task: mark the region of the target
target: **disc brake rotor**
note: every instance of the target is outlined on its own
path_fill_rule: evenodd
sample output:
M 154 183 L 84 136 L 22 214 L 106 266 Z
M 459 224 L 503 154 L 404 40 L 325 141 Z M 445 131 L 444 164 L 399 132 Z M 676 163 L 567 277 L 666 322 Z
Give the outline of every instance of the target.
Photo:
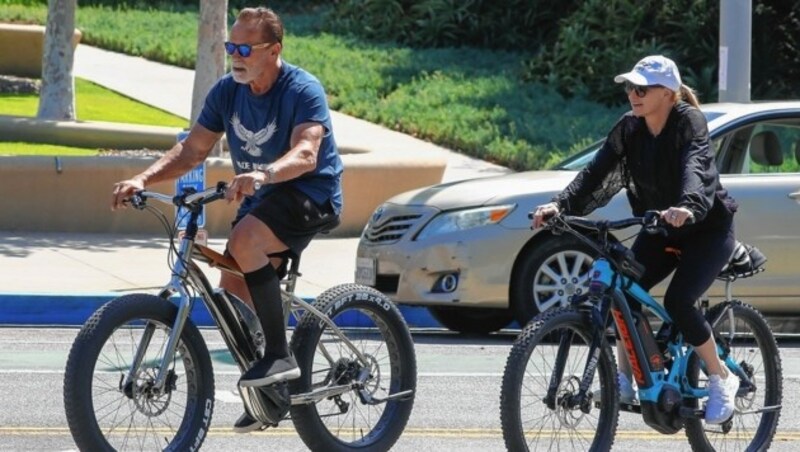
M 557 395 L 556 399 L 558 402 L 555 408 L 556 416 L 559 420 L 562 426 L 569 429 L 576 429 L 586 414 L 576 406 L 570 407 L 570 401 L 578 394 L 580 381 L 576 376 L 571 376 L 561 382 L 557 390 Z

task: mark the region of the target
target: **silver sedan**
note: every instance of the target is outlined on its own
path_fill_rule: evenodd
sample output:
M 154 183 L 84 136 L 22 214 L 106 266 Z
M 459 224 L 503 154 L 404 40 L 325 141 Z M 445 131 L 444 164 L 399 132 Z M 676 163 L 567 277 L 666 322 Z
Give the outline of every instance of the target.
M 398 303 L 428 307 L 434 317 L 451 330 L 474 333 L 494 332 L 516 319 L 522 325 L 540 311 L 568 304 L 570 297 L 586 289 L 586 273 L 593 260 L 591 251 L 574 239 L 531 229 L 527 213 L 562 190 L 599 149 L 600 141 L 549 171 L 535 171 L 443 184 L 409 192 L 390 198 L 374 212 L 361 237 L 357 253 L 356 281 L 379 289 Z M 738 240 L 758 247 L 768 258 L 766 273 L 737 284 L 733 294 L 769 314 L 800 312 L 800 274 L 796 260 L 800 253 L 800 194 L 800 101 L 741 104 L 710 104 L 703 106 L 722 182 L 740 205 L 735 224 Z M 605 207 L 594 212 L 593 217 L 616 219 L 631 215 L 624 193 L 619 194 Z M 723 295 L 721 285 L 714 285 L 709 294 L 712 301 Z M 664 284 L 653 289 L 655 296 L 663 295 Z M 624 241 L 635 231 L 616 237 Z

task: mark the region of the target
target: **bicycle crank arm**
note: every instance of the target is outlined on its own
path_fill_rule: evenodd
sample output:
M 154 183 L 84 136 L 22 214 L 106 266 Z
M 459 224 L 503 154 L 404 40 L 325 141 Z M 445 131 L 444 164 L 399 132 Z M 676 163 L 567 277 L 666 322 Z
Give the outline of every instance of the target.
M 687 407 L 681 407 L 680 412 L 680 417 L 685 418 L 700 418 L 704 417 L 705 413 L 705 409 L 694 409 Z M 782 405 L 774 405 L 772 406 L 764 407 L 756 410 L 740 411 L 736 410 L 735 413 L 737 415 L 744 415 L 757 414 L 761 413 L 778 411 L 782 409 Z
M 704 418 L 705 414 L 705 409 L 698 409 L 692 408 L 685 406 L 681 406 L 679 409 L 679 417 L 686 419 L 700 419 Z
M 392 400 L 406 400 L 410 398 L 413 394 L 415 390 L 407 390 L 392 394 L 384 398 L 373 397 L 372 395 L 361 389 L 359 396 L 365 404 L 372 405 L 376 405 L 380 404 L 385 403 Z
M 755 410 L 743 411 L 736 411 L 735 413 L 739 415 L 757 414 L 761 413 L 778 411 L 782 409 L 782 405 L 775 405 L 773 406 L 763 407 L 763 408 Z
M 310 392 L 291 396 L 291 405 L 301 405 L 315 403 L 326 398 L 337 396 L 345 393 L 353 389 L 353 385 L 338 385 L 314 390 Z

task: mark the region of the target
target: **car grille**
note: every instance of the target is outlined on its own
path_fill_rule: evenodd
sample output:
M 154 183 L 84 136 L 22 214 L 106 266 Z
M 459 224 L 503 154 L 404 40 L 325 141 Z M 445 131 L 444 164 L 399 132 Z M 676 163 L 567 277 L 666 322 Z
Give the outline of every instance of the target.
M 367 242 L 384 244 L 393 243 L 401 239 L 404 235 L 422 215 L 420 214 L 410 214 L 408 215 L 402 215 L 392 216 L 382 221 L 375 223 L 370 223 L 364 233 L 364 238 Z

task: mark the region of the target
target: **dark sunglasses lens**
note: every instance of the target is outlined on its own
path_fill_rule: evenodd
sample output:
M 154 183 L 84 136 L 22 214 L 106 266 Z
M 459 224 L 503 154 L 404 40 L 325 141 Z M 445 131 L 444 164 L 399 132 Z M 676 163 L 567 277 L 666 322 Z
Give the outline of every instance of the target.
M 629 92 L 634 91 L 638 97 L 645 97 L 648 91 L 648 86 L 641 86 L 633 84 L 629 82 L 625 82 L 625 89 L 626 93 L 631 93 Z
M 243 57 L 248 57 L 251 53 L 252 49 L 250 45 L 246 44 L 236 44 L 229 42 L 225 42 L 224 44 L 227 55 L 232 55 L 238 50 L 239 55 Z

